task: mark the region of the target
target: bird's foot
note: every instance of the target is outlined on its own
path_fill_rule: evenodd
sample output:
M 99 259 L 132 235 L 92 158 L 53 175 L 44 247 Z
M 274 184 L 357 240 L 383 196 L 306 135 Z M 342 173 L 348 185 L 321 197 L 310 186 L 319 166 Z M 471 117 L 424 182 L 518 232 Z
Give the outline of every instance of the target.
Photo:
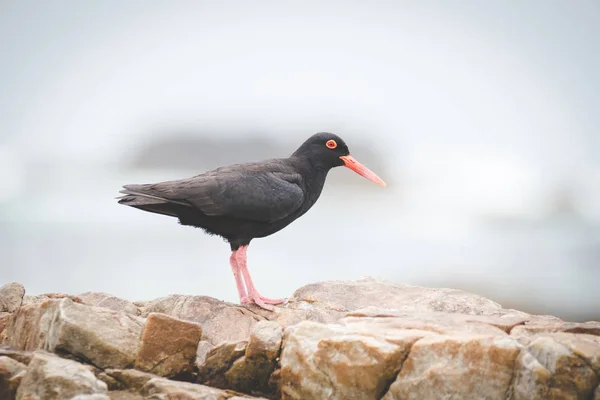
M 244 304 L 254 303 L 260 307 L 266 309 L 270 311 L 274 311 L 274 307 L 271 305 L 275 305 L 285 303 L 288 299 L 272 299 L 262 296 L 257 293 L 251 294 L 248 295 L 250 296 L 246 296 L 241 299 L 241 303 Z

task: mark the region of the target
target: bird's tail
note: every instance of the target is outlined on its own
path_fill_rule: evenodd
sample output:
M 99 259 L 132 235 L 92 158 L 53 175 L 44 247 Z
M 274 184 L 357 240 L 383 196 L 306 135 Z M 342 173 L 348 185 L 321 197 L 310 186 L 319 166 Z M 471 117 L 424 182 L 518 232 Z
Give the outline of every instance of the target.
M 125 195 L 117 197 L 118 203 L 147 211 L 176 217 L 178 216 L 177 209 L 180 206 L 191 207 L 188 203 L 167 199 L 157 196 L 148 194 L 143 192 L 145 185 L 127 185 L 119 192 Z

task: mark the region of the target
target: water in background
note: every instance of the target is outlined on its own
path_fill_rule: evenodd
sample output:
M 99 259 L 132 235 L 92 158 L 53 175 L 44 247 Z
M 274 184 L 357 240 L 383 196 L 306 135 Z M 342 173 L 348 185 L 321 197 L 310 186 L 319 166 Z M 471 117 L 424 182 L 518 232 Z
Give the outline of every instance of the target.
M 487 296 L 509 307 L 576 320 L 600 319 L 600 145 L 599 86 L 600 5 L 583 1 L 577 5 L 506 2 L 485 7 L 465 0 L 460 7 L 441 2 L 401 3 L 328 2 L 297 5 L 259 2 L 228 7 L 198 2 L 156 3 L 111 1 L 94 4 L 73 3 L 69 7 L 8 1 L 0 10 L 0 182 L 0 283 L 20 281 L 30 293 L 103 291 L 136 301 L 175 293 L 204 294 L 235 302 L 237 294 L 228 264 L 229 246 L 217 238 L 177 224 L 176 220 L 118 205 L 114 199 L 123 183 L 147 183 L 190 176 L 221 165 L 288 155 L 311 133 L 332 130 L 346 139 L 354 156 L 379 174 L 389 184 L 385 190 L 342 168 L 332 171 L 320 200 L 310 212 L 278 234 L 252 242 L 248 264 L 262 295 L 286 298 L 299 286 L 315 281 L 376 276 L 399 283 L 460 288 Z

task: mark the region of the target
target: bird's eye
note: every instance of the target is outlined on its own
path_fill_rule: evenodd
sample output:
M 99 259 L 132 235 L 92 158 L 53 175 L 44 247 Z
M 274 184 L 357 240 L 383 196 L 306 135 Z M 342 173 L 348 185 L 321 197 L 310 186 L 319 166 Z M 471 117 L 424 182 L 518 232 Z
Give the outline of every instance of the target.
M 335 149 L 337 146 L 337 144 L 335 140 L 331 139 L 326 142 L 326 146 L 330 149 Z

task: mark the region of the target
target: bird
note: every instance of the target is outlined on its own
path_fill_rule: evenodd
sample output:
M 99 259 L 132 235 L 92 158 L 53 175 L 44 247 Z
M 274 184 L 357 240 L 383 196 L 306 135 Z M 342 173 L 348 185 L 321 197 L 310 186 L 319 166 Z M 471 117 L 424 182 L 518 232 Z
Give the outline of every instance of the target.
M 274 158 L 263 161 L 236 164 L 222 167 L 188 178 L 149 184 L 124 184 L 118 203 L 149 212 L 178 218 L 180 225 L 202 228 L 207 234 L 220 236 L 230 245 L 231 251 L 229 262 L 235 279 L 241 305 L 253 303 L 266 310 L 274 311 L 274 305 L 285 303 L 288 299 L 273 299 L 262 296 L 255 287 L 247 266 L 247 249 L 253 239 L 266 237 L 281 230 L 306 213 L 320 197 L 328 173 L 332 168 L 344 166 L 384 188 L 387 184 L 373 172 L 352 157 L 345 141 L 334 133 L 320 132 L 309 137 L 288 158 Z

